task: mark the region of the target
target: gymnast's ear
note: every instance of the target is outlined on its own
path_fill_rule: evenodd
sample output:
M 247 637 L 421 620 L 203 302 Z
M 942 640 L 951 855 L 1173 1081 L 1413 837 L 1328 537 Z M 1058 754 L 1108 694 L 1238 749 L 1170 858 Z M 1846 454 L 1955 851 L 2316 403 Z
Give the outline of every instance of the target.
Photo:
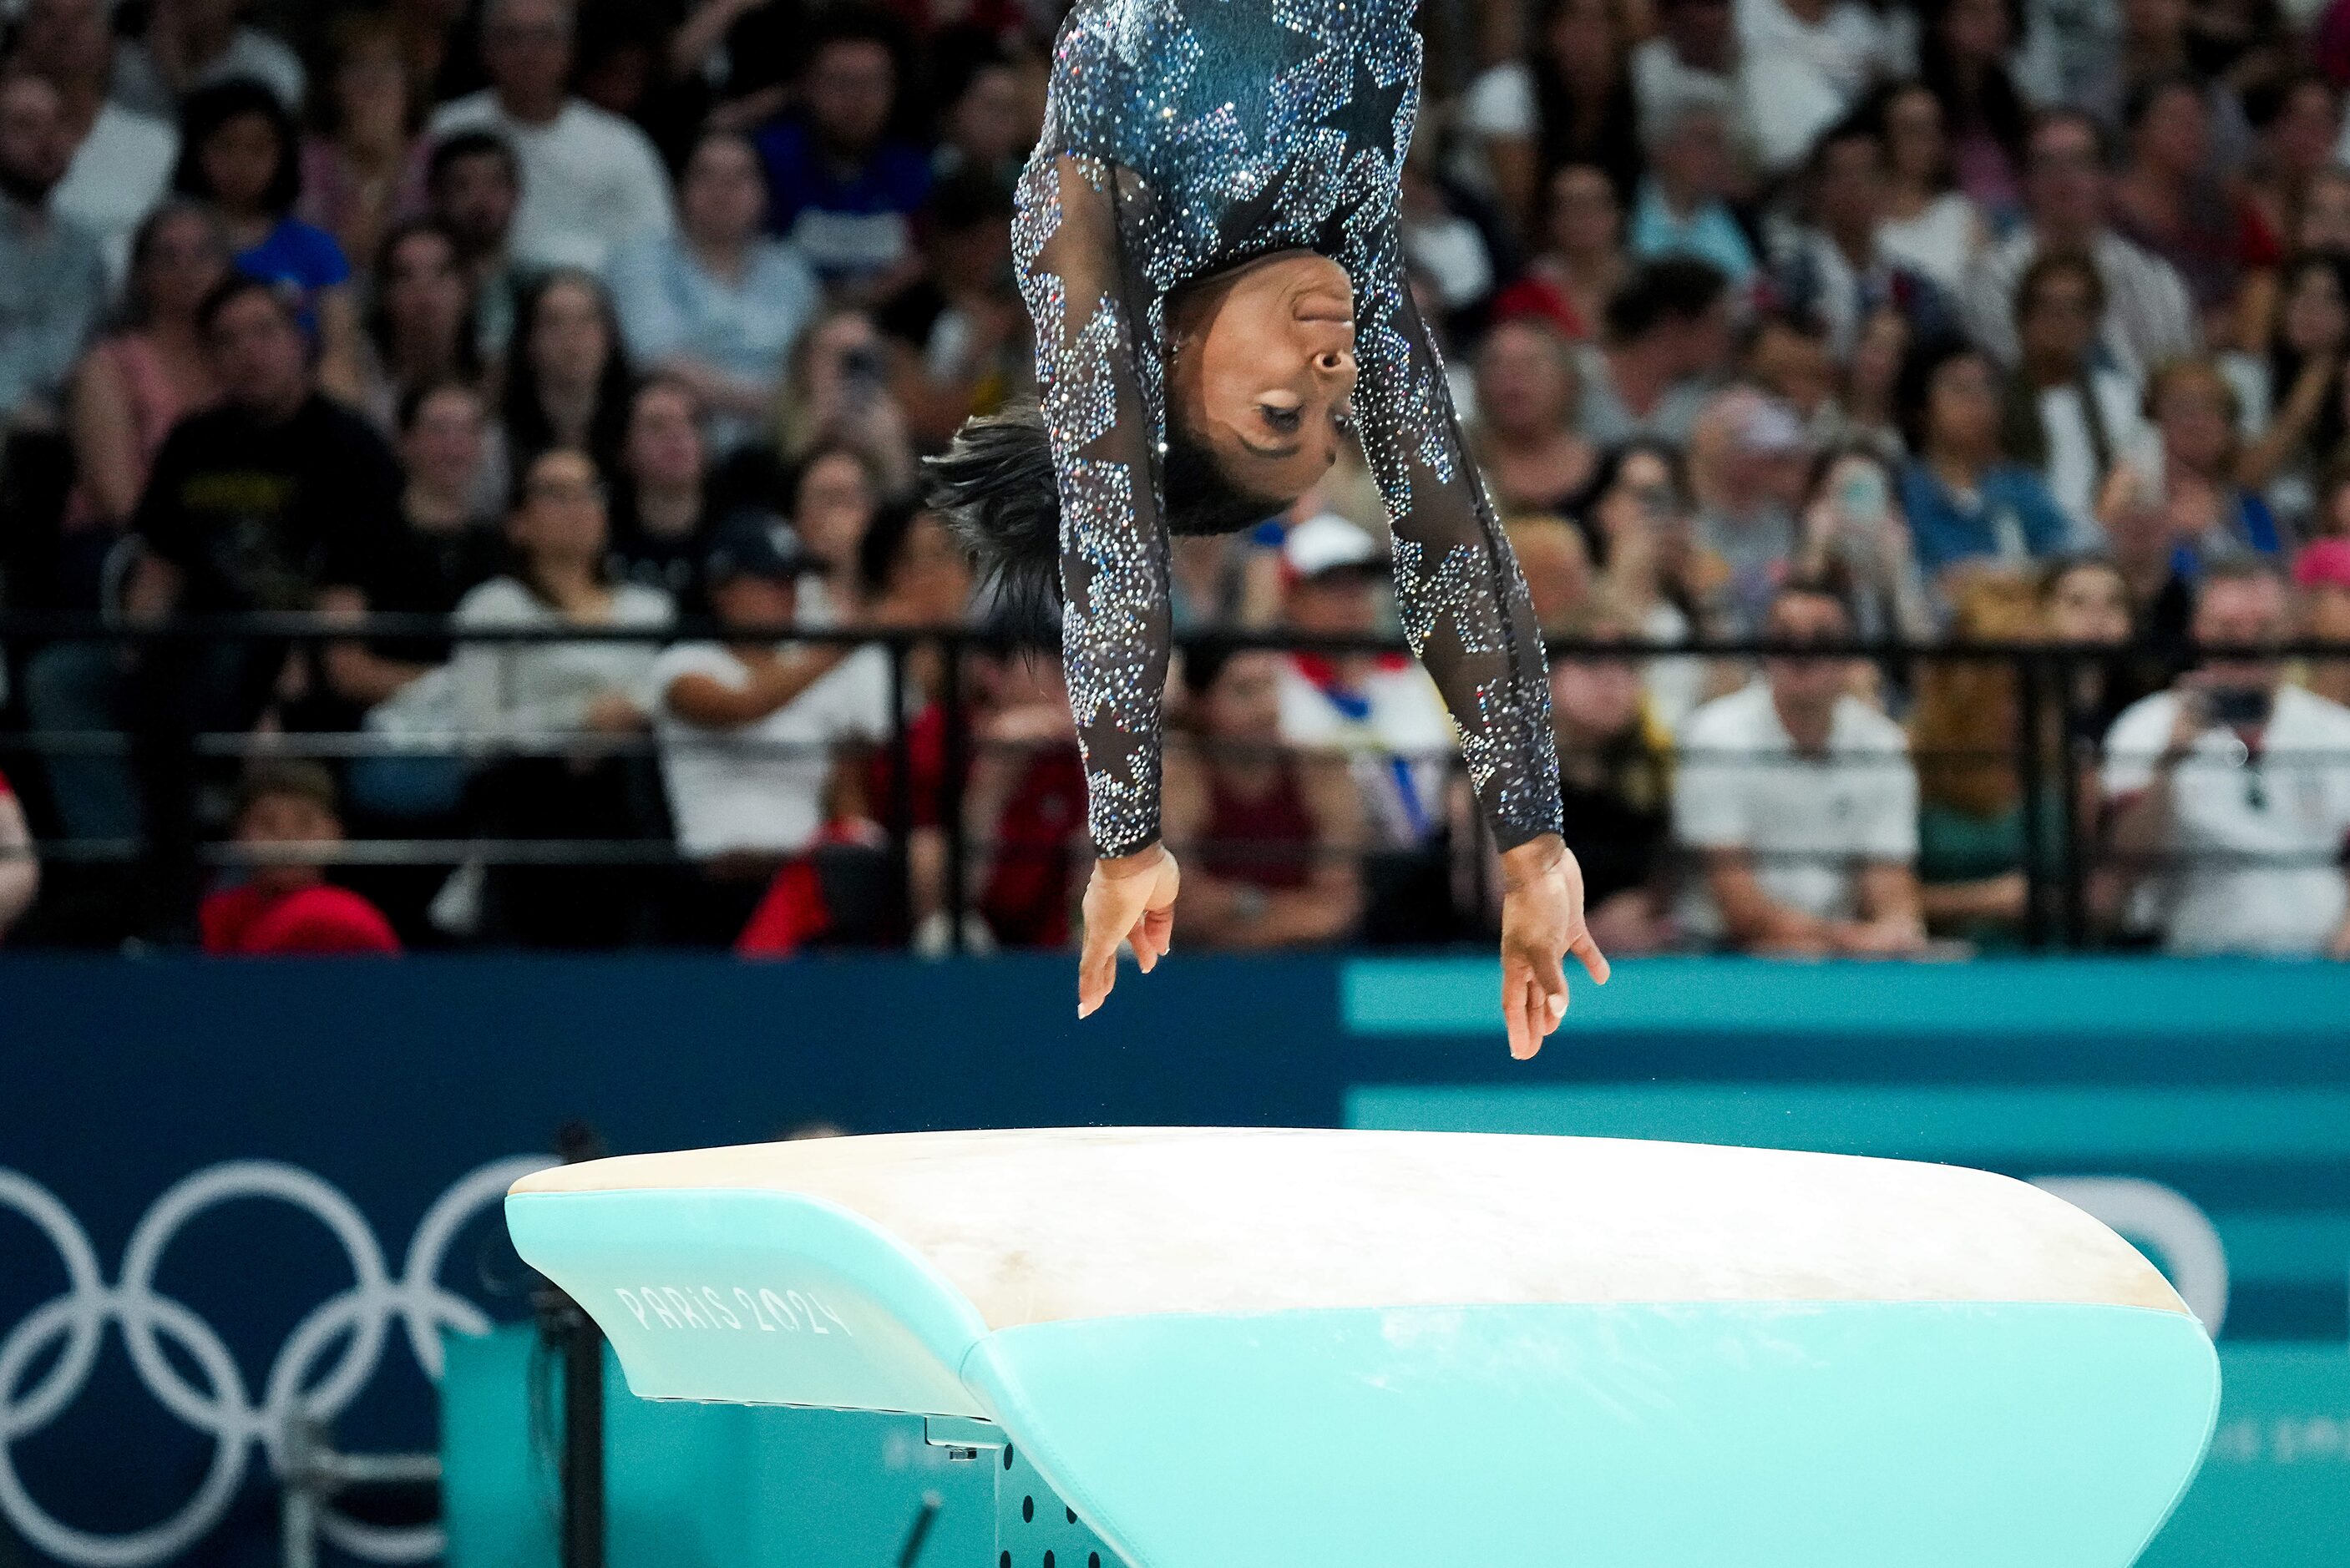
M 1054 620 L 1059 597 L 1059 499 L 1048 438 L 1040 410 L 1031 402 L 966 421 L 945 452 L 924 461 L 930 478 L 929 501 L 975 559 L 983 590 L 993 594 L 1001 611 L 1014 621 L 1047 626 Z

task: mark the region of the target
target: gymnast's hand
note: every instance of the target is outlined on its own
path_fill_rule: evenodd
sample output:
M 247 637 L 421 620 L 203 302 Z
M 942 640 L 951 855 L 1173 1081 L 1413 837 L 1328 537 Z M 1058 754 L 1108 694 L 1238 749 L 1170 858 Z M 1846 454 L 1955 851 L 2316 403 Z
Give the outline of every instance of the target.
M 1080 963 L 1078 1017 L 1085 1018 L 1101 1006 L 1114 985 L 1119 943 L 1129 940 L 1141 969 L 1148 973 L 1170 948 L 1172 912 L 1180 877 L 1176 860 L 1161 842 L 1131 856 L 1097 860 L 1082 901 L 1084 934 Z
M 1569 1000 L 1562 957 L 1571 951 L 1596 983 L 1607 982 L 1610 968 L 1586 923 L 1584 884 L 1578 863 L 1558 836 L 1545 834 L 1501 856 L 1503 890 L 1501 945 L 1503 1013 L 1513 1058 L 1532 1058 L 1563 1018 Z

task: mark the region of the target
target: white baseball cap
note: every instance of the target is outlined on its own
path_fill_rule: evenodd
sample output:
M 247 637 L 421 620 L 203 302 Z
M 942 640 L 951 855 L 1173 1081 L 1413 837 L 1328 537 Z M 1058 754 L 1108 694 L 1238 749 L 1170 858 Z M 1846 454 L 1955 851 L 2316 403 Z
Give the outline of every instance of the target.
M 1308 577 L 1338 568 L 1371 566 L 1382 558 L 1378 543 L 1360 526 L 1336 514 L 1322 513 L 1291 527 L 1283 544 L 1283 561 L 1293 577 Z

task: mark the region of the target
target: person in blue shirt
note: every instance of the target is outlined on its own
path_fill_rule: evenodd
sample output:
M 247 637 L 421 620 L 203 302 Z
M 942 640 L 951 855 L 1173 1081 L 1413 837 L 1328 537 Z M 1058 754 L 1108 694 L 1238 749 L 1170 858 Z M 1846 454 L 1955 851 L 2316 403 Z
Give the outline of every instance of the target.
M 359 320 L 348 261 L 332 235 L 290 215 L 300 195 L 300 142 L 294 117 L 270 88 L 240 77 L 200 89 L 187 98 L 182 111 L 179 161 L 172 181 L 174 192 L 211 205 L 230 239 L 235 270 L 280 289 L 295 306 L 296 318 L 317 348 L 318 384 L 332 394 L 356 403 L 362 396 Z
M 1731 174 L 1729 97 L 1726 91 L 1695 83 L 1683 84 L 1649 114 L 1647 135 L 1650 176 L 1641 183 L 1627 237 L 1632 254 L 1642 260 L 1681 254 L 1706 261 L 1721 271 L 1735 289 L 1752 283 L 1759 267 L 1754 247 L 1731 210 L 1726 196 Z
M 1916 558 L 1930 580 L 1962 564 L 2019 565 L 2085 544 L 2036 473 L 2001 457 L 1999 378 L 1983 352 L 1960 338 L 1942 337 L 1921 341 L 1906 358 L 1896 387 L 1895 411 L 1913 456 L 1901 471 L 1900 502 L 1913 535 Z
M 910 220 L 927 196 L 930 163 L 922 150 L 889 134 L 899 78 L 893 40 L 880 21 L 851 10 L 829 22 L 813 42 L 801 80 L 799 113 L 767 125 L 755 139 L 769 186 L 769 228 L 795 243 L 828 286 L 857 298 L 871 298 L 907 280 L 914 261 Z

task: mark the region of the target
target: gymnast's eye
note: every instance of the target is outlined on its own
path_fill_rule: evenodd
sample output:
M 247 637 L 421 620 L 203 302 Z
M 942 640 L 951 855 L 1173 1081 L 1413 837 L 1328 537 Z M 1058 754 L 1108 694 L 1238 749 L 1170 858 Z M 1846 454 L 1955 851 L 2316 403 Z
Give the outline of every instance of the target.
M 1282 434 L 1294 434 L 1302 428 L 1303 408 L 1282 408 L 1269 403 L 1260 404 L 1260 411 L 1269 428 Z

